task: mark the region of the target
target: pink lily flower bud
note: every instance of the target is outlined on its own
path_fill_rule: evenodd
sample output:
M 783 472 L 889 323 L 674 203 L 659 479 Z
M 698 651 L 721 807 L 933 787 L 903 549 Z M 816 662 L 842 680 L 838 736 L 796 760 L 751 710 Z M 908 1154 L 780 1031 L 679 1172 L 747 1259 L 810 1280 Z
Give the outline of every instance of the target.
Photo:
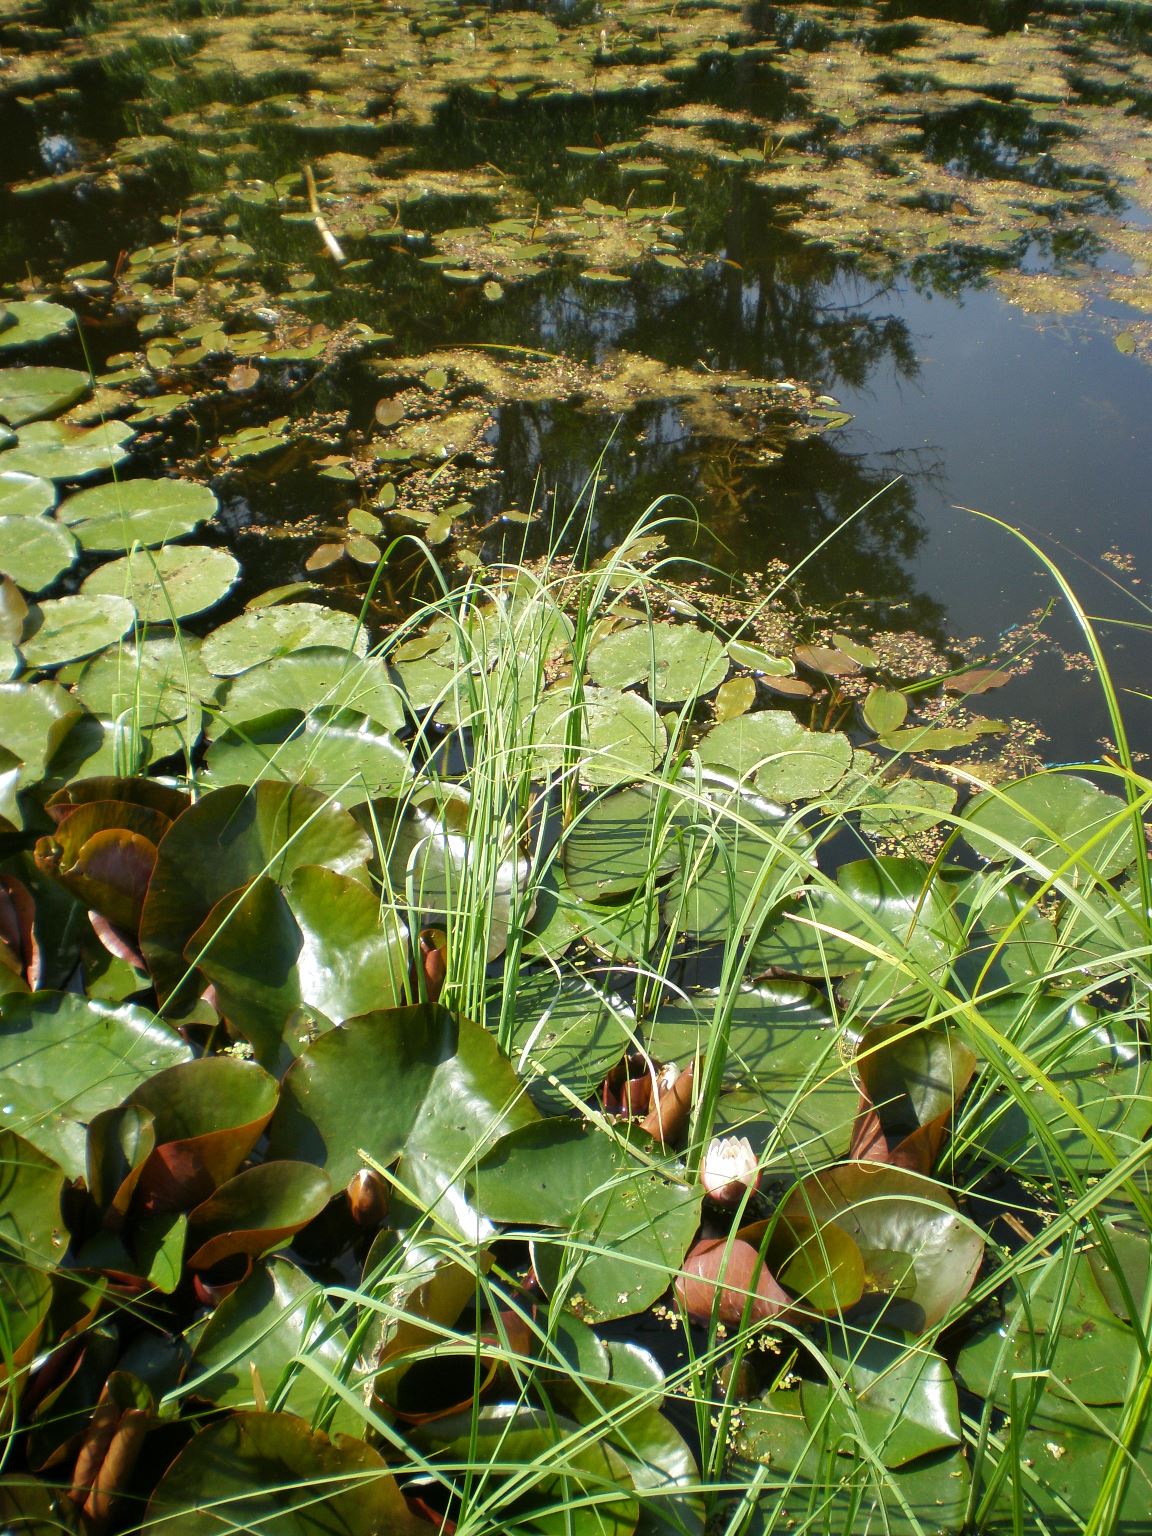
M 746 1190 L 754 1193 L 759 1186 L 760 1172 L 755 1152 L 747 1137 L 730 1136 L 714 1139 L 710 1142 L 701 1166 L 701 1181 L 708 1196 L 719 1204 L 735 1205 L 743 1198 Z

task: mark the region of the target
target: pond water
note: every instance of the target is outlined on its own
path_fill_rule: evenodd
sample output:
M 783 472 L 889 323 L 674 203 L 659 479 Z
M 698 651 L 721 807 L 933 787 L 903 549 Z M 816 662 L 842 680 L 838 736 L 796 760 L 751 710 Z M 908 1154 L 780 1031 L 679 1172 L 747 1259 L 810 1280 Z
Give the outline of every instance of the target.
M 42 293 L 73 305 L 110 414 L 156 402 L 140 461 L 209 479 L 225 504 L 220 526 L 243 563 L 242 598 L 282 581 L 316 580 L 351 607 L 368 578 L 349 553 L 358 510 L 390 531 L 427 531 L 449 563 L 464 550 L 537 552 L 596 475 L 593 547 L 608 548 L 658 496 L 685 497 L 699 523 L 672 536 L 682 552 L 753 581 L 834 537 L 803 573 L 803 593 L 851 633 L 913 629 L 938 642 L 981 636 L 974 658 L 1034 654 L 996 709 L 1041 722 L 1049 758 L 1097 757 L 1108 726 L 1097 686 L 1028 627 L 1055 590 L 1034 556 L 970 507 L 1020 527 L 1064 567 L 1092 613 L 1139 624 L 1150 551 L 1148 485 L 1152 360 L 1148 151 L 1152 37 L 1144 5 L 900 4 L 467 6 L 424 0 L 383 10 L 334 0 L 299 13 L 270 5 L 92 6 L 0 0 L 1 298 Z M 1145 688 L 1143 631 L 1110 624 L 1105 631 L 1122 686 Z M 1083 649 L 1063 611 L 1043 625 L 1053 642 Z M 1147 699 L 1130 698 L 1133 736 L 1147 738 Z M 74 339 L 45 359 L 76 363 Z

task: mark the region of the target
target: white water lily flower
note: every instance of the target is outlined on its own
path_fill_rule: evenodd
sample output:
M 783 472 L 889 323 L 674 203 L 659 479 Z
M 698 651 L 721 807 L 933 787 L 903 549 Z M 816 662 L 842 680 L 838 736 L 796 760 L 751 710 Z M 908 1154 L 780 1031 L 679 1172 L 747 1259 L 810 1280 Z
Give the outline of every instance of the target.
M 743 1197 L 747 1189 L 754 1193 L 759 1185 L 760 1174 L 756 1155 L 747 1137 L 730 1136 L 711 1140 L 701 1166 L 701 1181 L 710 1198 L 722 1204 L 737 1204 Z

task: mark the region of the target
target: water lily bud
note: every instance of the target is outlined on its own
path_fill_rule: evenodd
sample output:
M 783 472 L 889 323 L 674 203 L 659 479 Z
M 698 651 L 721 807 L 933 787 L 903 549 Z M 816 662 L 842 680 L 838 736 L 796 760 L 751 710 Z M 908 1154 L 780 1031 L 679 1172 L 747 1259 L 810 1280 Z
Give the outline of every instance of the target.
M 713 1201 L 733 1206 L 743 1198 L 746 1190 L 754 1193 L 759 1186 L 760 1174 L 756 1155 L 747 1137 L 713 1138 L 708 1147 L 701 1168 L 701 1180 L 706 1192 Z
M 389 1203 L 389 1189 L 384 1179 L 373 1170 L 362 1168 L 353 1175 L 346 1188 L 351 1215 L 358 1226 L 367 1229 L 375 1229 L 381 1225 L 387 1212 Z

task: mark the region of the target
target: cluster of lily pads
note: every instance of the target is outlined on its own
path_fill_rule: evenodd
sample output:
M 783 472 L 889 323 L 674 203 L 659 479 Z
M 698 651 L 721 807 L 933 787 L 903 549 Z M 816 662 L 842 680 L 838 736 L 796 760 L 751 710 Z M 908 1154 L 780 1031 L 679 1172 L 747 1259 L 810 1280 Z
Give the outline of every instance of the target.
M 5 1196 L 0 1224 L 9 1454 L 0 1511 L 15 1529 L 199 1530 L 206 1511 L 237 1526 L 287 1519 L 300 1531 L 450 1528 L 458 1522 L 532 1530 L 698 1531 L 757 1490 L 753 1527 L 823 1509 L 829 1529 L 992 1530 L 1014 1505 L 1088 1513 L 1094 1490 L 1060 1468 L 1107 1462 L 1141 1348 L 1150 1201 L 1141 1173 L 1152 1098 L 1142 1013 L 1150 993 L 1141 818 L 1152 790 L 1133 775 L 1122 795 L 1060 771 L 957 798 L 947 775 L 903 777 L 903 764 L 968 747 L 1001 722 L 923 711 L 874 649 L 842 633 L 780 655 L 693 618 L 649 611 L 660 590 L 624 550 L 581 577 L 513 570 L 445 597 L 418 622 L 374 638 L 357 616 L 272 593 L 208 629 L 239 572 L 234 556 L 211 543 L 216 498 L 187 479 L 128 476 L 133 429 L 62 422 L 91 384 L 78 370 L 20 364 L 0 370 L 4 638 L 0 1010 Z M 834 842 L 935 827 L 950 840 L 934 861 Z M 71 321 L 51 305 L 9 305 L 0 336 L 23 346 Z M 1137 1446 L 1122 1511 L 1143 1510 L 1146 1457 Z M 969 696 L 1008 680 L 987 668 L 948 679 Z M 980 1403 L 975 1437 L 961 1415 L 961 1386 Z

